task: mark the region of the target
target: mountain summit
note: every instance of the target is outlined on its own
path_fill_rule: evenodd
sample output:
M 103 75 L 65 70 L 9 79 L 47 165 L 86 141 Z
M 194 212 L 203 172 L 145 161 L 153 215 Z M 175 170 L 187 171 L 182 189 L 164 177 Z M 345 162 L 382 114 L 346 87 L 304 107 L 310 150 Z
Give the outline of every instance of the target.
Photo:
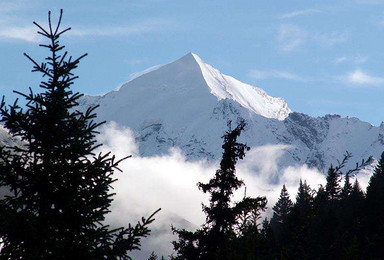
M 175 63 L 188 64 L 194 66 L 198 65 L 205 82 L 210 91 L 218 100 L 225 99 L 231 99 L 237 102 L 242 106 L 257 114 L 261 115 L 268 118 L 275 118 L 283 121 L 289 114 L 291 112 L 283 98 L 275 98 L 267 95 L 264 90 L 241 82 L 229 76 L 222 74 L 220 71 L 205 63 L 200 57 L 193 53 L 190 53 L 185 56 L 175 62 Z
M 175 122 L 182 121 L 179 117 L 185 118 L 186 114 L 199 116 L 199 113 L 206 113 L 207 106 L 211 108 L 219 101 L 225 99 L 230 99 L 234 101 L 251 112 L 255 113 L 268 118 L 274 118 L 279 120 L 283 120 L 288 116 L 291 111 L 285 101 L 281 98 L 275 98 L 268 95 L 263 90 L 241 82 L 229 76 L 224 75 L 218 70 L 203 62 L 203 60 L 194 53 L 188 53 L 188 54 L 173 62 L 139 74 L 139 76 L 122 85 L 118 91 L 111 92 L 101 97 L 92 98 L 87 96 L 86 100 L 93 102 L 100 102 L 109 108 L 100 110 L 99 113 L 104 114 L 106 118 L 126 124 L 130 125 L 136 121 L 133 122 L 126 118 L 121 117 L 119 111 L 132 111 L 130 117 L 137 113 L 136 109 L 140 109 L 140 114 L 144 113 L 151 114 L 153 118 L 168 118 Z
M 323 170 L 341 158 L 346 151 L 353 152 L 356 162 L 371 155 L 377 158 L 384 149 L 384 127 L 376 127 L 355 118 L 346 118 L 328 115 L 316 118 L 301 113 L 291 112 L 284 99 L 268 96 L 264 90 L 241 82 L 229 76 L 223 74 L 218 70 L 207 64 L 195 54 L 189 53 L 181 58 L 168 64 L 150 69 L 124 84 L 116 91 L 112 91 L 102 96 L 85 96 L 78 107 L 81 111 L 92 105 L 101 105 L 97 110 L 99 120 L 114 121 L 133 130 L 142 156 L 156 155 L 168 152 L 170 147 L 179 147 L 189 159 L 218 159 L 221 154 L 221 137 L 226 129 L 228 120 L 237 121 L 243 118 L 247 123 L 247 128 L 242 137 L 243 141 L 253 148 L 268 147 L 269 151 L 278 149 L 279 165 L 285 166 L 306 164 Z

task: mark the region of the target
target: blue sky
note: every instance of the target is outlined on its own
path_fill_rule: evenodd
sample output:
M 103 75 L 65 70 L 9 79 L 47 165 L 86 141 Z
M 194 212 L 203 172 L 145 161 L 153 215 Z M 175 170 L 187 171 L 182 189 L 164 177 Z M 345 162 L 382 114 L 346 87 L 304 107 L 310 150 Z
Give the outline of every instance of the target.
M 11 90 L 25 91 L 30 87 L 36 90 L 41 76 L 30 73 L 31 64 L 23 55 L 23 51 L 40 60 L 48 53 L 37 46 L 42 40 L 36 33 L 31 21 L 46 24 L 48 10 L 53 11 L 53 18 L 58 16 L 60 8 L 64 8 L 64 24 L 74 29 L 62 37 L 62 41 L 73 56 L 89 53 L 76 72 L 81 77 L 74 86 L 75 90 L 93 95 L 105 93 L 116 88 L 134 73 L 155 65 L 168 63 L 190 52 L 198 54 L 205 62 L 242 81 L 263 88 L 268 94 L 285 98 L 292 110 L 318 116 L 329 114 L 356 117 L 378 126 L 384 118 L 384 0 L 301 1 L 293 0 L 258 1 L 194 0 L 118 0 L 98 1 L 84 0 L 50 1 L 46 0 L 24 1 L 0 1 L 0 93 L 6 95 L 8 102 L 13 102 L 15 96 Z

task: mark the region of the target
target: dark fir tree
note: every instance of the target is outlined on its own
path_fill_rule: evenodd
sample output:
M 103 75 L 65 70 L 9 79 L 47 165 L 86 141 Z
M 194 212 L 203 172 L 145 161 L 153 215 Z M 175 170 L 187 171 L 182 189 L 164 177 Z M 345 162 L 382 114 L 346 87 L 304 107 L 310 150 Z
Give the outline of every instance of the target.
M 296 201 L 294 207 L 299 213 L 300 215 L 304 215 L 312 208 L 313 196 L 313 192 L 310 187 L 305 180 L 304 184 L 300 178 L 300 181 L 298 191 L 296 198 Z
M 33 71 L 41 73 L 45 80 L 40 85 L 43 92 L 37 94 L 31 91 L 27 94 L 19 93 L 26 101 L 26 106 L 21 108 L 16 101 L 13 105 L 6 106 L 3 98 L 0 108 L 1 121 L 13 137 L 21 140 L 17 146 L 0 146 L 0 186 L 9 190 L 9 195 L 0 199 L 0 236 L 1 244 L 0 259 L 23 259 L 27 260 L 42 259 L 130 259 L 128 251 L 140 248 L 140 238 L 149 235 L 148 224 L 153 221 L 153 215 L 148 218 L 144 218 L 137 225 L 124 228 L 111 229 L 104 224 L 104 217 L 109 211 L 113 195 L 110 191 L 111 185 L 115 180 L 112 175 L 117 168 L 120 161 L 109 154 L 95 154 L 95 149 L 100 146 L 95 141 L 96 128 L 102 124 L 93 122 L 96 117 L 93 106 L 83 113 L 75 109 L 82 94 L 72 92 L 70 88 L 76 78 L 72 72 L 86 54 L 74 59 L 67 54 L 59 43 L 60 36 L 71 28 L 60 30 L 62 14 L 62 10 L 57 25 L 53 27 L 49 13 L 47 29 L 37 24 L 39 34 L 46 38 L 47 43 L 40 45 L 49 50 L 50 54 L 42 63 L 37 62 L 25 54 L 34 64 Z
M 339 173 L 336 168 L 334 168 L 331 164 L 331 166 L 328 170 L 327 176 L 326 179 L 326 185 L 325 189 L 330 200 L 336 200 L 340 198 L 341 189 L 340 184 L 340 178 Z
M 342 253 L 343 259 L 361 259 L 360 251 L 360 245 L 361 245 L 363 236 L 361 232 L 362 228 L 362 220 L 365 213 L 362 207 L 364 198 L 364 194 L 359 185 L 357 178 L 352 185 L 350 182 L 349 173 L 345 178 L 345 182 L 342 190 L 341 195 L 340 207 L 338 215 L 340 225 L 338 233 L 338 247 L 344 249 Z
M 361 202 L 365 197 L 365 195 L 363 191 L 360 186 L 359 182 L 358 182 L 357 178 L 356 178 L 351 191 L 350 196 L 353 201 L 357 201 Z
M 308 250 L 306 249 L 310 247 L 309 241 L 310 235 L 310 224 L 313 217 L 313 192 L 307 182 L 300 180 L 298 191 L 296 197 L 296 201 L 293 206 L 286 221 L 284 229 L 288 231 L 287 233 L 289 243 L 284 250 L 280 250 L 292 258 L 297 259 L 308 259 Z
M 229 122 L 229 129 L 223 137 L 224 141 L 222 148 L 224 150 L 220 166 L 215 175 L 207 184 L 199 183 L 198 186 L 204 193 L 209 193 L 210 197 L 210 205 L 203 205 L 203 210 L 206 215 L 206 223 L 199 229 L 195 232 L 191 232 L 184 230 L 173 229 L 180 239 L 173 242 L 176 253 L 175 259 L 244 259 L 241 255 L 244 250 L 237 242 L 241 234 L 236 233 L 236 227 L 239 223 L 239 218 L 244 215 L 244 212 L 259 212 L 265 208 L 266 203 L 266 199 L 263 197 L 254 198 L 246 197 L 241 201 L 234 204 L 230 201 L 234 191 L 238 189 L 243 185 L 243 181 L 237 178 L 235 166 L 238 160 L 245 156 L 245 151 L 250 149 L 247 145 L 237 142 L 238 137 L 246 126 L 243 120 L 235 129 L 231 129 L 231 125 Z
M 351 183 L 350 180 L 350 176 L 351 175 L 347 174 L 345 175 L 345 179 L 343 187 L 341 190 L 341 199 L 347 199 L 351 194 L 353 188 Z
M 361 189 L 357 177 L 353 184 L 346 184 L 350 182 L 347 176 L 345 182 L 342 192 L 341 210 L 341 214 L 342 221 L 344 225 L 349 225 L 351 226 L 346 228 L 355 228 L 360 225 L 362 216 L 364 215 L 362 207 L 363 202 L 365 197 L 364 193 Z
M 365 218 L 366 238 L 367 248 L 366 252 L 367 258 L 376 259 L 380 259 L 384 254 L 384 246 L 383 248 L 384 238 L 383 234 L 384 230 L 384 163 L 384 153 L 382 153 L 381 158 L 378 163 L 375 169 L 373 174 L 370 179 L 366 194 L 365 208 L 366 214 Z
M 262 222 L 260 231 L 255 240 L 256 246 L 255 258 L 247 258 L 250 259 L 272 259 L 275 254 L 276 249 L 274 235 L 271 227 L 270 222 L 266 217 Z
M 341 163 L 338 159 L 338 165 L 334 168 L 332 164 L 330 167 L 327 174 L 326 181 L 325 191 L 326 191 L 328 198 L 331 202 L 333 205 L 333 201 L 341 198 L 341 195 L 342 189 L 340 185 L 343 173 L 341 171 L 345 166 L 348 161 L 352 156 L 352 154 L 348 152 L 347 151 Z M 348 186 L 349 184 L 349 175 L 354 171 L 350 170 L 344 175 L 348 177 L 347 184 Z M 348 193 L 350 190 L 346 191 L 344 191 Z
M 351 191 L 350 176 L 351 175 L 372 163 L 372 159 L 371 155 L 367 160 L 362 159 L 361 163 L 356 163 L 356 166 L 343 173 L 343 169 L 344 169 L 347 163 L 352 156 L 352 154 L 347 151 L 342 161 L 338 161 L 338 165 L 335 167 L 331 166 L 328 170 L 326 181 L 327 181 L 326 186 L 326 190 L 328 197 L 331 201 L 341 199 L 343 196 L 347 198 Z M 343 174 L 345 177 L 345 183 L 343 188 L 341 188 L 340 184 Z
M 360 188 L 357 179 L 352 186 L 350 178 L 355 173 L 373 162 L 371 157 L 356 164 L 356 167 L 342 172 L 351 154 L 347 152 L 342 161 L 335 167 L 331 166 L 328 171 L 327 184 L 324 188 L 321 184 L 315 194 L 305 182 L 300 182 L 295 204 L 287 214 L 274 214 L 271 220 L 271 225 L 275 239 L 275 244 L 269 243 L 274 249 L 273 253 L 261 259 L 379 259 L 384 252 L 378 251 L 384 241 L 381 241 L 380 220 L 368 217 L 369 215 L 378 217 L 378 207 L 362 208 L 365 198 L 364 194 Z M 288 200 L 288 195 L 284 186 L 274 209 L 275 213 L 281 211 L 282 205 L 291 203 L 281 203 Z M 340 184 L 342 176 L 347 176 L 342 188 Z M 372 232 L 364 231 L 370 224 Z M 375 173 L 380 174 L 380 162 Z M 381 203 L 376 199 L 372 199 L 376 204 Z M 285 215 L 285 220 L 281 220 L 280 215 Z
M 273 216 L 271 220 L 272 225 L 273 224 L 277 224 L 279 225 L 285 223 L 289 214 L 290 213 L 293 206 L 293 204 L 290 198 L 287 190 L 285 184 L 284 184 L 280 193 L 280 196 L 278 200 L 272 209 L 273 209 Z
M 287 190 L 285 184 L 284 184 L 280 193 L 280 197 L 276 203 L 273 207 L 273 215 L 271 219 L 271 227 L 275 236 L 276 242 L 281 245 L 285 243 L 286 241 L 288 228 L 287 223 L 288 217 L 293 207 L 293 204 L 290 198 Z
M 384 153 L 382 153 L 381 158 L 378 163 L 375 169 L 373 174 L 370 179 L 366 194 L 367 198 L 367 202 L 368 201 L 373 204 L 382 205 L 381 201 L 382 202 L 384 198 Z

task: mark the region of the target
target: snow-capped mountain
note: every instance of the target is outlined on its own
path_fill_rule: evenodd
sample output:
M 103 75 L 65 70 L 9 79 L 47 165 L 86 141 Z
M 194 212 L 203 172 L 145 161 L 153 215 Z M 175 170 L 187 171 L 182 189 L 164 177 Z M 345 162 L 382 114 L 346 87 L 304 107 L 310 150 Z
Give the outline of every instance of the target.
M 242 136 L 242 141 L 253 147 L 268 145 L 280 145 L 285 152 L 279 162 L 280 166 L 300 165 L 305 163 L 312 167 L 323 169 L 340 159 L 347 150 L 354 155 L 354 162 L 372 155 L 377 158 L 384 149 L 384 125 L 377 127 L 354 118 L 342 118 L 336 115 L 328 115 L 316 118 L 300 113 L 292 112 L 283 98 L 270 97 L 264 90 L 241 82 L 229 76 L 223 74 L 218 70 L 207 64 L 195 54 L 190 53 L 177 60 L 151 70 L 124 84 L 117 91 L 112 91 L 102 96 L 86 96 L 80 101 L 79 109 L 85 109 L 91 105 L 101 105 L 97 110 L 99 120 L 114 121 L 123 126 L 131 128 L 135 133 L 141 155 L 148 156 L 167 153 L 171 147 L 179 147 L 189 159 L 219 159 L 221 155 L 221 137 L 226 129 L 228 120 L 235 122 L 245 118 L 248 127 Z
M 17 141 L 17 139 L 11 138 L 6 128 L 4 128 L 4 126 L 0 124 L 0 144 L 3 145 L 7 146 L 8 145 L 10 146 L 15 144 Z

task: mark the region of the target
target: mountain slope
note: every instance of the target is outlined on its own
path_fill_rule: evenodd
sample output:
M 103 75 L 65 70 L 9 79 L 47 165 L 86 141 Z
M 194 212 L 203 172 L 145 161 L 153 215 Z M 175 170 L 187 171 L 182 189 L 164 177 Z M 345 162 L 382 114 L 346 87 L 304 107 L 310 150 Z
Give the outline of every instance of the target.
M 268 118 L 275 118 L 282 120 L 286 118 L 291 111 L 283 98 L 275 98 L 267 95 L 264 90 L 252 86 L 241 82 L 229 76 L 223 74 L 219 71 L 211 66 L 203 62 L 200 57 L 193 53 L 186 56 L 192 55 L 200 67 L 203 76 L 213 95 L 215 95 L 219 100 L 224 99 L 231 99 L 235 101 L 245 108 L 255 113 Z
M 92 97 L 87 96 L 82 99 L 79 109 L 85 109 L 90 105 L 101 105 L 97 112 L 100 120 L 113 121 L 133 129 L 142 155 L 147 156 L 167 153 L 170 147 L 178 147 L 191 159 L 218 159 L 221 155 L 221 136 L 226 129 L 228 120 L 235 122 L 243 118 L 249 124 L 241 139 L 252 147 L 277 145 L 284 148 L 284 153 L 279 162 L 280 167 L 305 164 L 322 170 L 342 157 L 346 150 L 353 153 L 356 161 L 371 155 L 377 157 L 384 148 L 384 126 L 376 127 L 355 118 L 343 118 L 329 115 L 322 117 L 314 118 L 304 114 L 292 112 L 283 99 L 269 96 L 263 90 L 241 82 L 222 73 L 204 62 L 196 54 L 190 53 L 176 61 L 149 71 L 126 83 L 117 91 L 110 92 L 103 96 Z

